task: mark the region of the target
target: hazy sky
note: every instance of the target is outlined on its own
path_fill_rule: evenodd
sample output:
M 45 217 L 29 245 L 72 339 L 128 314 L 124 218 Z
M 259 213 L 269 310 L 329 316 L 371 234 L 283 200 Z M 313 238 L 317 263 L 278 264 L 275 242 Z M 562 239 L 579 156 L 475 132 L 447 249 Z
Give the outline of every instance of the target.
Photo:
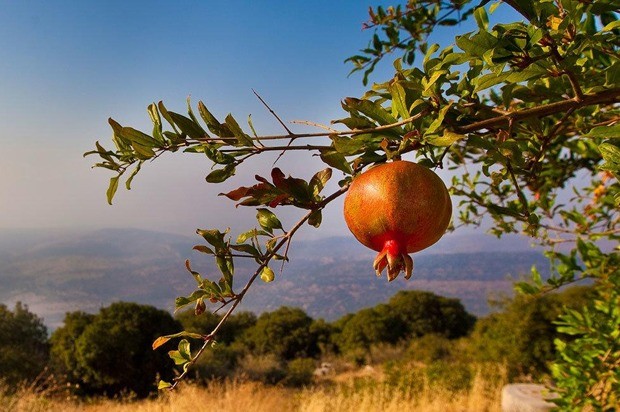
M 146 165 L 129 192 L 120 187 L 113 206 L 106 204 L 105 193 L 110 173 L 89 167 L 97 158 L 82 158 L 82 153 L 91 149 L 96 139 L 109 148 L 111 132 L 106 119 L 111 116 L 122 124 L 150 130 L 146 106 L 162 99 L 170 110 L 185 113 L 185 98 L 190 95 L 195 103 L 202 99 L 220 119 L 231 111 L 243 125 L 250 113 L 260 134 L 280 132 L 279 126 L 251 93 L 254 87 L 285 120 L 305 119 L 321 123 L 344 116 L 339 100 L 347 96 L 360 96 L 364 91 L 359 74 L 346 78 L 351 67 L 342 61 L 367 44 L 370 33 L 360 30 L 370 4 L 378 3 L 356 0 L 320 1 L 38 1 L 0 1 L 0 228 L 131 227 L 190 234 L 197 228 L 228 227 L 238 231 L 254 224 L 254 209 L 232 208 L 232 202 L 216 194 L 251 182 L 257 170 L 267 175 L 274 158 L 266 157 L 243 166 L 231 181 L 217 187 L 203 181 L 211 165 L 199 155 L 172 154 Z M 308 179 L 321 165 L 306 153 L 301 157 L 287 157 L 278 164 L 284 171 Z M 321 234 L 335 235 L 345 230 L 338 203 L 326 214 Z M 371 79 L 382 82 L 390 77 L 390 58 Z M 443 42 L 455 35 L 449 29 L 437 37 Z M 284 218 L 289 222 L 301 212 L 293 211 Z M 307 228 L 305 235 L 313 238 L 314 229 Z

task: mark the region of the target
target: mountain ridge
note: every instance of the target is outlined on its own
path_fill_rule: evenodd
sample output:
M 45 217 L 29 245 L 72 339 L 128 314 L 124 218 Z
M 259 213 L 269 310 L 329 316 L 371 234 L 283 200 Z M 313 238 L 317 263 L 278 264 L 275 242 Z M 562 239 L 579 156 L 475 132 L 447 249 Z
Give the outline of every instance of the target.
M 197 286 L 184 267 L 184 259 L 191 259 L 194 269 L 213 279 L 220 276 L 213 266 L 212 257 L 192 251 L 193 245 L 204 243 L 199 236 L 192 237 L 138 229 L 121 228 L 78 231 L 26 232 L 0 230 L 0 302 L 11 304 L 19 300 L 29 305 L 32 311 L 43 317 L 50 329 L 59 327 L 66 311 L 84 310 L 91 313 L 114 301 L 125 300 L 148 304 L 171 310 L 175 297 L 190 294 Z M 486 301 L 488 294 L 509 294 L 513 285 L 508 275 L 514 279 L 527 272 L 532 265 L 545 266 L 545 261 L 540 252 L 529 248 L 523 240 L 515 238 L 498 242 L 489 236 L 449 234 L 427 251 L 414 255 L 416 266 L 412 280 L 407 282 L 400 278 L 390 284 L 385 277 L 376 278 L 372 269 L 374 252 L 363 247 L 351 237 L 339 237 L 293 242 L 289 254 L 291 260 L 280 275 L 277 261 L 273 268 L 276 272 L 276 281 L 269 284 L 257 282 L 242 304 L 240 309 L 257 312 L 272 310 L 284 305 L 301 307 L 312 317 L 333 320 L 350 312 L 385 301 L 399 290 L 418 288 L 461 299 L 468 310 L 481 316 L 489 311 Z M 254 266 L 253 260 L 236 260 L 236 289 L 252 274 Z

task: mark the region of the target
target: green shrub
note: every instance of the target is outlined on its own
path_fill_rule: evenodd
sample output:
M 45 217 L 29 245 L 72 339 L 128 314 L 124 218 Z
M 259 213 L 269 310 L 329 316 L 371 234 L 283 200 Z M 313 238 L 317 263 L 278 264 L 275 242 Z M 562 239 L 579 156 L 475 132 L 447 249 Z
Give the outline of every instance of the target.
M 22 380 L 32 380 L 43 371 L 47 363 L 49 355 L 49 347 L 47 341 L 47 330 L 40 318 L 29 311 L 27 306 L 17 302 L 13 310 L 9 310 L 5 305 L 0 304 L 0 380 L 5 380 L 14 384 Z
M 309 358 L 298 358 L 287 363 L 287 375 L 283 382 L 288 386 L 299 387 L 311 384 L 313 379 L 313 374 L 316 367 L 316 360 Z

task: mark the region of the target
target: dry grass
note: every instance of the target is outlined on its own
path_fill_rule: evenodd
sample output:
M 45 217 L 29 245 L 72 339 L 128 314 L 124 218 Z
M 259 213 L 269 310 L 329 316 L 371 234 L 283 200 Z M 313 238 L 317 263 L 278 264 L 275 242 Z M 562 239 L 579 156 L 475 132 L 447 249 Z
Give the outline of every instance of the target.
M 268 386 L 257 383 L 243 382 L 214 383 L 208 387 L 184 385 L 173 393 L 165 393 L 154 399 L 136 401 L 126 400 L 99 400 L 88 403 L 46 395 L 29 388 L 21 388 L 16 395 L 9 395 L 0 390 L 0 410 L 15 412 L 46 412 L 50 411 L 85 412 L 178 412 L 204 410 L 223 412 L 327 412 L 338 411 L 373 412 L 377 411 L 394 412 L 416 411 L 427 412 L 486 412 L 500 411 L 500 390 L 505 381 L 501 379 L 493 381 L 485 380 L 480 373 L 474 378 L 471 390 L 455 393 L 427 385 L 419 392 L 405 389 L 396 390 L 376 381 L 366 380 L 363 385 L 351 383 L 337 385 L 330 387 L 315 387 L 299 390 Z

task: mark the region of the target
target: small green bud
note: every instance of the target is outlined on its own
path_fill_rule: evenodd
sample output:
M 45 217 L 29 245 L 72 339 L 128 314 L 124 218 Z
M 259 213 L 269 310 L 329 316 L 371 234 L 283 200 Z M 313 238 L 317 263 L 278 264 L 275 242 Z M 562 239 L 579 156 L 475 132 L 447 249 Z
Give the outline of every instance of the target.
M 268 283 L 273 281 L 275 277 L 275 275 L 272 269 L 271 269 L 267 266 L 265 266 L 262 271 L 260 277 L 264 282 Z

